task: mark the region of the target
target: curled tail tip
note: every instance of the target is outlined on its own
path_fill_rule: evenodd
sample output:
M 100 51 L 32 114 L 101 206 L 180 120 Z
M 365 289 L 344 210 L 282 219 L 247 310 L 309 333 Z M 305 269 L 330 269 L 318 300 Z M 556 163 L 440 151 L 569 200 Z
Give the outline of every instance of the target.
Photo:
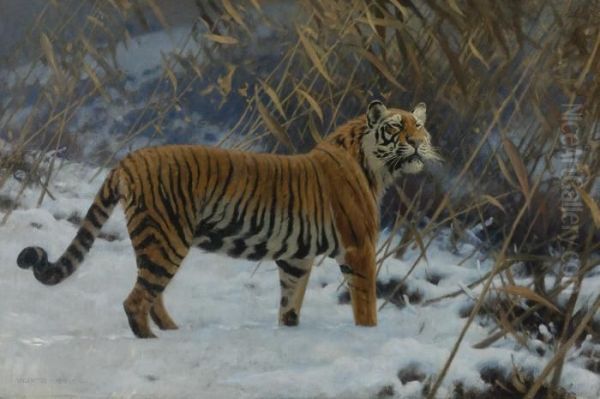
M 20 268 L 25 269 L 33 268 L 34 275 L 36 279 L 45 285 L 54 285 L 58 283 L 63 279 L 61 271 L 52 264 L 49 263 L 46 251 L 42 248 L 38 247 L 27 247 L 21 251 L 17 259 L 17 264 Z
M 38 247 L 25 247 L 20 253 L 17 258 L 17 264 L 20 268 L 24 269 L 28 269 L 32 267 L 36 268 L 45 267 L 48 263 L 48 259 L 46 251 L 42 248 Z

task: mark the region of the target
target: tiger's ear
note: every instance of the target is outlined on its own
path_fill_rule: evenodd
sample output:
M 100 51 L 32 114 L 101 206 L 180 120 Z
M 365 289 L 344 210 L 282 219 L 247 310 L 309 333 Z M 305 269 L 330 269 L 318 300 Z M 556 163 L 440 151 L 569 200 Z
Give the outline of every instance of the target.
M 386 106 L 380 101 L 376 100 L 371 102 L 368 106 L 367 113 L 367 122 L 369 127 L 373 127 L 380 121 L 387 110 Z
M 412 113 L 416 120 L 418 125 L 423 126 L 425 125 L 426 119 L 426 104 L 422 102 L 417 104 Z

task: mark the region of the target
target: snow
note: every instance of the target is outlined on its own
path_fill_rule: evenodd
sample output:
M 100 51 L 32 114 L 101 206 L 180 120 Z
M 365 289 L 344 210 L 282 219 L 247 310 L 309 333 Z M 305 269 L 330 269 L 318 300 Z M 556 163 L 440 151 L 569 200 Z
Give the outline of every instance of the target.
M 389 303 L 379 314 L 379 325 L 375 328 L 354 327 L 350 305 L 338 303 L 342 278 L 334 261 L 328 259 L 313 269 L 298 328 L 278 327 L 279 278 L 273 262 L 254 263 L 192 250 L 165 293 L 166 306 L 181 329 L 166 332 L 154 327 L 158 340 L 136 340 L 130 330 L 121 305 L 135 282 L 134 256 L 125 229 L 123 212 L 118 207 L 102 231 L 118 237 L 113 241 L 98 239 L 79 271 L 55 287 L 44 287 L 31 274 L 16 267 L 15 257 L 24 246 L 35 245 L 46 247 L 51 259 L 56 259 L 76 233 L 76 226 L 66 219 L 74 213 L 84 214 L 106 172 L 90 182 L 96 170 L 84 165 L 64 162 L 49 188 L 56 200 L 46 198 L 40 208 L 35 208 L 40 189 L 27 187 L 18 207 L 0 229 L 0 293 L 0 397 L 43 397 L 194 398 L 361 398 L 376 397 L 383 387 L 392 385 L 395 398 L 420 398 L 423 382 L 413 381 L 402 384 L 397 375 L 400 370 L 412 366 L 428 376 L 438 373 L 445 362 L 466 320 L 459 313 L 473 301 L 464 294 L 426 306 L 416 303 L 401 309 Z M 449 397 L 454 383 L 461 381 L 467 387 L 485 387 L 479 373 L 486 367 L 497 367 L 509 373 L 513 364 L 538 373 L 552 356 L 550 349 L 541 357 L 534 349 L 521 348 L 512 338 L 504 338 L 488 349 L 478 350 L 470 347 L 490 333 L 491 326 L 476 322 L 470 328 L 439 393 L 439 398 Z M 409 292 L 419 291 L 426 300 L 457 290 L 480 278 L 493 265 L 489 259 L 474 257 L 460 265 L 461 260 L 474 249 L 470 243 L 462 243 L 457 254 L 450 252 L 443 234 L 435 240 L 427 254 L 407 280 Z M 580 398 L 600 397 L 600 378 L 574 361 L 565 365 L 562 384 Z M 410 250 L 403 260 L 386 259 L 379 278 L 383 281 L 402 278 L 419 255 L 417 250 Z M 1 196 L 14 198 L 21 185 L 12 178 L 0 191 Z M 441 277 L 436 286 L 426 280 L 431 274 Z M 582 295 L 598 290 L 592 286 L 582 288 Z M 540 330 L 548 334 L 548 327 L 540 325 Z
M 190 29 L 187 25 L 183 27 L 173 28 L 168 31 L 159 31 L 136 36 L 126 43 L 124 42 L 119 43 L 116 48 L 116 58 L 118 67 L 128 75 L 134 79 L 145 77 L 147 81 L 150 75 L 156 75 L 160 68 L 165 63 L 165 57 L 169 54 L 177 53 L 183 56 L 188 55 L 195 55 L 200 49 L 197 43 L 190 39 Z

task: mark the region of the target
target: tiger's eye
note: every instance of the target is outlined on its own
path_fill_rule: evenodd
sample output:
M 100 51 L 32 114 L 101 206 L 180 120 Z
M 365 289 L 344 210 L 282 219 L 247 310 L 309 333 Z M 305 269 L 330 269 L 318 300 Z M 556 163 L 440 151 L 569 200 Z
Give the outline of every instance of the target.
M 387 133 L 388 133 L 392 134 L 397 133 L 398 129 L 397 127 L 391 125 L 387 125 L 385 129 Z

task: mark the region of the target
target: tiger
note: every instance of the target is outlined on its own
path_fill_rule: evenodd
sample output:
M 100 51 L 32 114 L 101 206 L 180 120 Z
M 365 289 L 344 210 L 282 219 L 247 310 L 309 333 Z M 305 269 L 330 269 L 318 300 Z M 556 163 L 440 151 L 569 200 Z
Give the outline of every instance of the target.
M 280 289 L 279 326 L 298 326 L 301 308 L 312 266 L 318 256 L 335 258 L 349 289 L 354 321 L 357 326 L 377 326 L 376 291 L 376 246 L 379 230 L 379 204 L 386 189 L 401 175 L 419 173 L 427 161 L 440 159 L 425 127 L 427 105 L 420 103 L 411 111 L 387 107 L 377 99 L 368 105 L 366 113 L 343 124 L 307 153 L 292 155 L 249 152 L 197 145 L 170 145 L 142 148 L 127 155 L 108 174 L 87 212 L 72 242 L 56 262 L 50 262 L 46 251 L 40 247 L 27 247 L 18 254 L 17 265 L 23 269 L 32 268 L 35 279 L 51 287 L 76 272 L 117 203 L 122 205 L 137 264 L 137 280 L 123 304 L 131 331 L 139 338 L 156 338 L 150 326 L 150 317 L 160 330 L 173 330 L 178 328 L 166 309 L 163 297 L 164 291 L 192 247 L 254 261 L 274 260 L 278 268 Z

